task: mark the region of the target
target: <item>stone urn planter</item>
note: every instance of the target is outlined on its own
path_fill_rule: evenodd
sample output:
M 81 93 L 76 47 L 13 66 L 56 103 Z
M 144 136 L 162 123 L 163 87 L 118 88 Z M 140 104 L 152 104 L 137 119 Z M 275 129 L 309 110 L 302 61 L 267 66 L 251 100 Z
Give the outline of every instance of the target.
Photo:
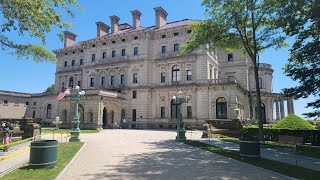
M 241 140 L 240 138 L 240 156 L 244 158 L 248 158 L 259 159 L 260 157 L 260 142 L 257 140 Z

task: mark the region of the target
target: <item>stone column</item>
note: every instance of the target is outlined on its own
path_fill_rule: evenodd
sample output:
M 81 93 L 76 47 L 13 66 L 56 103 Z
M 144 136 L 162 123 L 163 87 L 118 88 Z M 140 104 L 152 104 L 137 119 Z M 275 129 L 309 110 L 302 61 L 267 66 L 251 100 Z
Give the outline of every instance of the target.
M 291 113 L 294 114 L 294 103 L 292 98 L 290 99 L 291 109 Z
M 279 106 L 279 102 L 277 97 L 275 100 L 276 106 L 276 120 L 279 120 L 280 118 Z
M 281 114 L 280 118 L 283 119 L 285 117 L 284 110 L 284 104 L 283 99 L 280 99 L 280 116 Z
M 288 98 L 287 101 L 287 113 L 288 115 L 292 113 L 291 111 L 291 107 L 290 98 Z

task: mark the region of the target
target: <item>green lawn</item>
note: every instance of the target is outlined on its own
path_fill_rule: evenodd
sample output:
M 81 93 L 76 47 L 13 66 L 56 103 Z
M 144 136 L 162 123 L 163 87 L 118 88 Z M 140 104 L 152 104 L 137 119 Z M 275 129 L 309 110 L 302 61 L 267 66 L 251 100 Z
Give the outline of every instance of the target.
M 299 152 L 301 156 L 302 155 L 310 157 L 319 158 L 320 158 L 320 147 L 307 145 L 304 145 L 302 146 L 303 152 Z M 260 146 L 263 148 L 284 148 L 291 149 L 293 150 L 295 146 L 294 145 L 278 143 L 276 142 L 266 141 Z M 239 143 L 239 139 L 238 138 L 230 137 L 222 137 L 218 140 L 229 142 Z
M 42 169 L 32 170 L 28 169 L 28 165 L 26 165 L 2 177 L 2 179 L 11 180 L 23 179 L 24 180 L 33 180 L 37 179 L 46 180 L 52 180 L 56 178 L 59 174 L 71 160 L 84 144 L 83 142 L 76 142 L 78 143 L 72 142 L 74 143 L 65 143 L 59 144 L 58 149 L 58 158 L 56 168 L 48 169 Z
M 53 133 L 54 130 L 54 133 L 69 133 L 71 129 L 61 129 L 57 130 L 49 129 L 42 129 L 42 133 Z M 81 133 L 96 133 L 100 131 L 97 130 L 81 130 Z
M 300 179 L 320 179 L 320 172 L 312 170 L 297 166 L 295 166 L 279 162 L 266 159 L 262 158 L 258 160 L 250 159 L 251 160 L 241 158 L 239 152 L 235 151 L 227 150 L 220 147 L 214 146 L 199 142 L 193 141 L 184 141 L 183 143 L 202 149 L 234 159 L 240 161 L 256 166 L 276 172 L 285 175 Z

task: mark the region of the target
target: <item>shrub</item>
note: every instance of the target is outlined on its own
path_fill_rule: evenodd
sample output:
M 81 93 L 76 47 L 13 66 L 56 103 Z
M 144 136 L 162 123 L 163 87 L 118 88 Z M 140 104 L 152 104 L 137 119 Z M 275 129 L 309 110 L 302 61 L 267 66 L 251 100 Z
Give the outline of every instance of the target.
M 299 130 L 315 130 L 315 127 L 312 125 L 307 121 L 300 117 L 293 114 L 289 114 L 289 115 L 280 121 L 275 124 L 272 128 L 275 129 L 282 129 Z

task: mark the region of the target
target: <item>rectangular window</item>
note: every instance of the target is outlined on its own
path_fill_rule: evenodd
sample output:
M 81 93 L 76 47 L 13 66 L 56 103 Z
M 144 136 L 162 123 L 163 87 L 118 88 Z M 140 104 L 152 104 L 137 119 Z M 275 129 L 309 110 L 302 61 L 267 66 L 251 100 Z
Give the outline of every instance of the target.
M 137 40 L 138 38 L 138 36 L 136 36 L 135 35 L 134 40 Z
M 112 41 L 112 44 L 115 44 L 115 41 Z
M 161 83 L 164 83 L 165 81 L 165 73 L 163 71 L 160 76 L 161 76 Z
M 116 55 L 116 51 L 112 51 L 112 57 L 113 59 Z
M 32 118 L 35 118 L 35 115 L 36 111 L 33 111 Z
M 72 60 L 72 66 L 75 66 L 75 60 Z
M 67 61 L 64 61 L 64 67 L 67 67 Z
M 165 118 L 165 107 L 161 107 L 161 118 Z
M 179 52 L 179 44 L 174 44 L 174 52 Z
M 121 54 L 123 56 L 127 55 L 126 54 L 126 53 L 125 49 L 122 49 Z
M 192 31 L 193 30 L 187 30 L 187 34 L 190 34 Z
M 104 86 L 105 81 L 105 77 L 101 77 L 101 86 Z
M 125 39 L 122 39 L 122 42 L 125 42 Z
M 228 59 L 228 61 L 233 61 L 233 54 L 231 53 L 227 55 Z
M 78 81 L 77 85 L 80 87 L 81 87 L 81 81 Z
M 110 82 L 111 86 L 114 86 L 115 84 L 115 77 L 113 76 L 111 76 L 111 81 Z
M 35 103 L 34 101 L 33 106 L 36 106 L 36 102 Z
M 259 78 L 259 88 L 262 89 L 263 88 L 262 83 L 262 78 Z
M 233 76 L 228 76 L 228 83 L 235 83 L 236 81 L 235 77 Z
M 166 35 L 162 35 L 162 38 L 166 38 Z
M 8 100 L 4 100 L 4 104 L 8 104 Z
M 103 52 L 102 57 L 102 59 L 106 59 L 106 52 Z
M 166 46 L 162 46 L 162 54 L 165 54 L 166 52 Z
M 138 54 L 138 47 L 134 47 L 134 56 L 137 56 Z
M 96 61 L 95 60 L 95 54 L 92 54 L 92 62 Z
M 90 87 L 94 87 L 94 78 L 90 78 Z
M 191 81 L 192 79 L 192 71 L 191 70 L 187 70 L 187 81 Z
M 180 33 L 176 32 L 175 31 L 174 36 L 178 36 L 179 34 Z
M 137 97 L 137 91 L 133 91 L 133 97 L 131 98 L 136 99 Z
M 80 59 L 80 65 L 83 65 L 83 59 Z
M 26 102 L 25 105 L 28 106 L 29 104 L 29 102 Z
M 138 73 L 133 73 L 133 83 L 137 83 L 137 78 L 138 80 L 137 74 Z
M 120 80 L 120 84 L 124 84 L 125 82 L 125 75 L 121 75 L 120 78 L 121 76 Z
M 187 106 L 187 118 L 192 118 L 192 106 Z
M 134 121 L 135 123 L 136 119 L 136 109 L 132 109 L 132 121 Z

